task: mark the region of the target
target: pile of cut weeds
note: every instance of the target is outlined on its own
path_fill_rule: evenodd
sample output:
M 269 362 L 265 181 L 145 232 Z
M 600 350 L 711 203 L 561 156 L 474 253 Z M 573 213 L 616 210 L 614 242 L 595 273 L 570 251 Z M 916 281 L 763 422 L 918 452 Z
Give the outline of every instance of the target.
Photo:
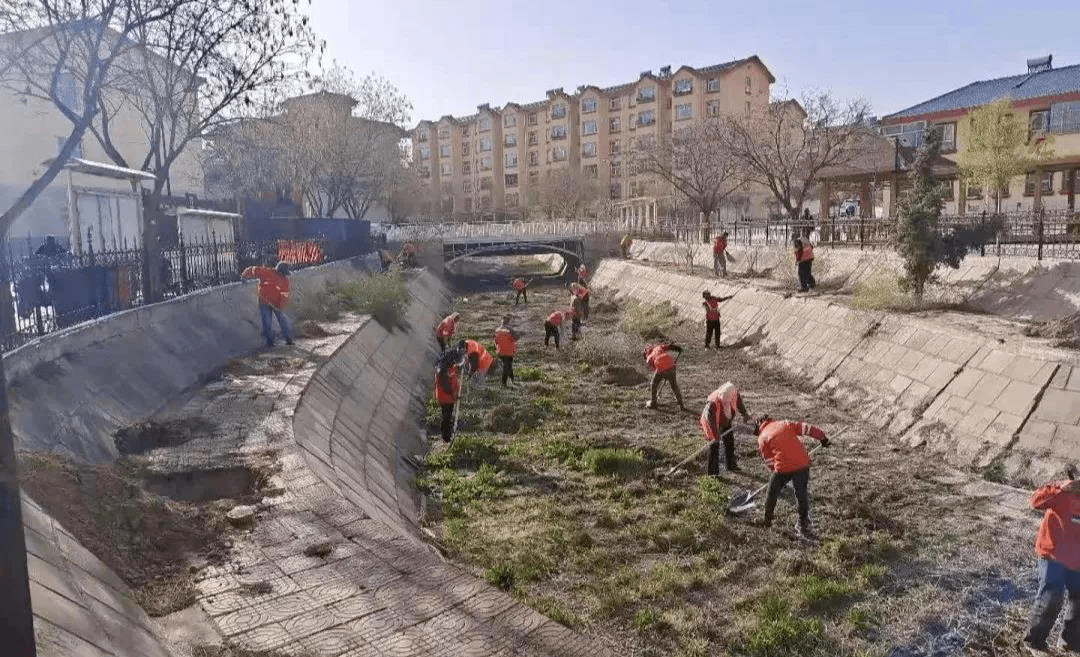
M 150 616 L 160 616 L 188 607 L 197 601 L 189 567 L 194 559 L 219 564 L 230 549 L 225 539 L 228 529 L 224 516 L 230 505 L 217 503 L 202 506 L 169 500 L 146 492 L 138 470 L 131 461 L 124 460 L 108 465 L 79 464 L 56 454 L 22 453 L 19 458 L 19 474 L 21 487 L 88 550 L 100 559 L 134 590 L 137 599 Z

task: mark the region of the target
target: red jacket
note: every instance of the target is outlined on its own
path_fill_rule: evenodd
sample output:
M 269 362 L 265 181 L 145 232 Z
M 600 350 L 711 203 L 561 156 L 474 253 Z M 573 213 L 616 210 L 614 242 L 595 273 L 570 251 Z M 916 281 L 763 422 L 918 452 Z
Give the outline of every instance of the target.
M 519 291 L 524 290 L 527 286 L 526 282 L 522 278 L 517 278 L 512 281 L 511 285 L 514 289 Z
M 439 379 L 439 374 L 436 370 L 434 388 L 435 396 L 437 401 L 440 405 L 453 404 L 457 399 L 460 393 L 461 385 L 459 377 L 459 367 L 453 364 L 448 370 L 447 375 L 449 390 L 445 389 Z
M 795 256 L 796 262 L 800 262 L 812 260 L 814 259 L 813 250 L 813 246 L 808 241 L 804 241 L 801 251 L 796 249 Z
M 285 306 L 289 297 L 289 283 L 288 278 L 282 275 L 272 268 L 261 266 L 250 266 L 243 270 L 241 278 L 255 278 L 259 279 L 258 292 L 259 303 L 268 305 L 281 311 Z
M 547 317 L 546 323 L 550 324 L 553 326 L 560 326 L 563 320 L 564 316 L 564 311 L 555 311 Z
M 494 359 L 477 340 L 466 340 L 466 354 L 470 356 L 476 355 L 475 370 L 483 375 L 488 371 L 494 360 Z
M 779 473 L 795 472 L 809 467 L 810 463 L 808 454 L 799 437 L 806 434 L 819 441 L 826 437 L 820 428 L 807 423 L 781 420 L 769 420 L 759 427 L 758 441 L 759 451 L 767 466 L 773 471 Z
M 731 382 L 727 382 L 708 395 L 706 404 L 699 419 L 699 423 L 705 435 L 705 440 L 714 441 L 720 437 L 720 429 L 729 424 L 742 404 L 741 395 L 738 389 Z
M 1035 546 L 1036 553 L 1042 557 L 1056 562 L 1073 571 L 1080 571 L 1080 496 L 1062 491 L 1068 480 L 1064 480 L 1045 485 L 1035 490 L 1031 496 L 1030 501 L 1032 508 L 1045 511 L 1037 536 Z
M 675 360 L 671 354 L 668 345 L 662 344 L 657 345 L 650 345 L 645 348 L 644 357 L 648 365 L 655 372 L 664 372 L 671 369 L 675 366 Z
M 582 285 L 578 285 L 572 292 L 573 296 L 578 298 L 584 300 L 589 298 L 589 290 Z
M 714 254 L 721 254 L 725 252 L 727 244 L 726 239 L 721 236 L 716 237 L 714 242 L 713 249 Z
M 504 326 L 499 326 L 495 332 L 494 339 L 496 350 L 496 354 L 500 356 L 512 356 L 516 354 L 516 347 L 517 337 L 511 328 Z
M 585 279 L 587 275 L 587 267 L 583 264 L 579 264 L 579 266 L 577 269 L 577 277 L 580 279 Z
M 440 322 L 436 329 L 436 337 L 448 338 L 453 336 L 456 328 L 456 319 L 449 315 Z
M 720 320 L 720 314 L 718 309 L 719 299 L 711 297 L 704 300 L 703 305 L 706 310 L 706 320 L 709 321 Z

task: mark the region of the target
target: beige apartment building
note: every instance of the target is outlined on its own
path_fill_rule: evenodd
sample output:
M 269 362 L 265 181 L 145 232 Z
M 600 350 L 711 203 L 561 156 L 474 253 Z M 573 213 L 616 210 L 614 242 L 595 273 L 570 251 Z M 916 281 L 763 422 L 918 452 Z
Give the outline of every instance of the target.
M 650 224 L 661 213 L 670 211 L 674 191 L 654 177 L 634 171 L 634 150 L 643 136 L 669 141 L 674 131 L 697 122 L 759 110 L 768 105 L 770 86 L 776 79 L 756 56 L 701 68 L 683 66 L 673 72 L 667 65 L 657 74 L 641 72 L 636 81 L 608 87 L 582 85 L 571 95 L 560 88 L 548 90 L 545 100 L 523 104 L 508 102 L 502 108 L 480 105 L 476 114 L 463 117 L 444 116 L 437 121 L 421 121 L 412 133 L 412 155 L 422 180 L 427 184 L 433 212 L 464 217 L 476 213 L 499 212 L 523 215 L 554 171 L 565 170 L 596 181 L 620 217 Z

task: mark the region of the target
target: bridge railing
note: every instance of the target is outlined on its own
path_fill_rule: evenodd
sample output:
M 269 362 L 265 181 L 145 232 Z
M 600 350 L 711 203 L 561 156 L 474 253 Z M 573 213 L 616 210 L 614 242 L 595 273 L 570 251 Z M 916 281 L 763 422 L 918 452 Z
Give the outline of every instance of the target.
M 399 225 L 391 226 L 387 233 L 387 239 L 393 241 L 423 241 L 453 239 L 520 237 L 564 235 L 585 235 L 614 232 L 620 230 L 615 224 L 591 221 L 556 220 L 539 222 L 515 222 L 468 224 L 464 223 Z

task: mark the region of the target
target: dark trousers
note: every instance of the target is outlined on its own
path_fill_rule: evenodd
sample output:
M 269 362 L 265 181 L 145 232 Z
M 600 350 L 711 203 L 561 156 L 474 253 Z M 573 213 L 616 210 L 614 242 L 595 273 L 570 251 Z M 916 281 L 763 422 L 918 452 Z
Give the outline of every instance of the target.
M 527 297 L 527 290 L 525 289 L 516 291 L 515 301 L 515 305 L 518 305 L 519 300 L 523 299 L 527 305 L 528 302 Z
M 451 442 L 453 434 L 454 416 L 455 404 L 440 404 L 442 417 L 441 422 L 441 434 L 443 442 Z
M 1047 640 L 1062 606 L 1067 592 L 1068 606 L 1062 630 L 1062 640 L 1071 651 L 1080 651 L 1080 571 L 1070 570 L 1059 563 L 1041 557 L 1038 566 L 1039 584 L 1030 616 L 1028 633 L 1023 640 L 1030 646 L 1045 650 L 1047 646 Z
M 720 427 L 721 434 L 725 452 L 725 464 L 727 470 L 732 471 L 737 469 L 737 463 L 735 451 L 735 447 L 734 432 L 730 430 L 732 425 L 729 423 Z M 719 441 L 711 441 L 708 453 L 708 475 L 719 475 L 719 465 L 720 461 L 719 454 Z
M 668 381 L 675 395 L 680 407 L 684 407 L 683 400 L 676 378 L 676 368 L 672 368 L 662 372 L 654 372 L 652 377 L 650 389 L 651 399 L 651 403 L 653 406 L 657 405 L 657 395 L 662 381 Z
M 812 274 L 812 269 L 813 259 L 802 261 L 797 264 L 798 276 L 800 288 L 803 292 L 816 286 L 816 282 Z
M 708 347 L 711 339 L 715 336 L 715 345 L 718 349 L 720 347 L 721 327 L 720 320 L 706 320 L 706 329 L 705 346 Z
M 444 352 L 448 344 L 449 339 L 441 336 L 436 336 L 436 338 L 440 348 L 440 352 Z
M 766 524 L 771 524 L 773 517 L 775 506 L 781 491 L 788 482 L 792 482 L 795 495 L 797 501 L 799 525 L 802 530 L 811 528 L 810 517 L 810 500 L 808 491 L 809 477 L 809 467 L 794 472 L 784 473 L 773 473 L 769 482 L 764 510 Z
M 544 326 L 545 328 L 545 339 L 544 341 L 545 347 L 549 346 L 549 339 L 553 338 L 557 349 L 559 348 L 560 334 L 559 328 L 549 322 L 545 322 Z
M 501 377 L 502 385 L 506 387 L 508 379 L 511 381 L 515 381 L 513 369 L 513 356 L 499 356 L 502 366 L 502 372 Z
M 589 298 L 587 297 L 582 300 L 581 307 L 583 321 L 588 321 L 589 317 Z
M 581 321 L 579 317 L 576 316 L 572 318 L 571 325 L 571 340 L 577 340 L 580 332 Z

